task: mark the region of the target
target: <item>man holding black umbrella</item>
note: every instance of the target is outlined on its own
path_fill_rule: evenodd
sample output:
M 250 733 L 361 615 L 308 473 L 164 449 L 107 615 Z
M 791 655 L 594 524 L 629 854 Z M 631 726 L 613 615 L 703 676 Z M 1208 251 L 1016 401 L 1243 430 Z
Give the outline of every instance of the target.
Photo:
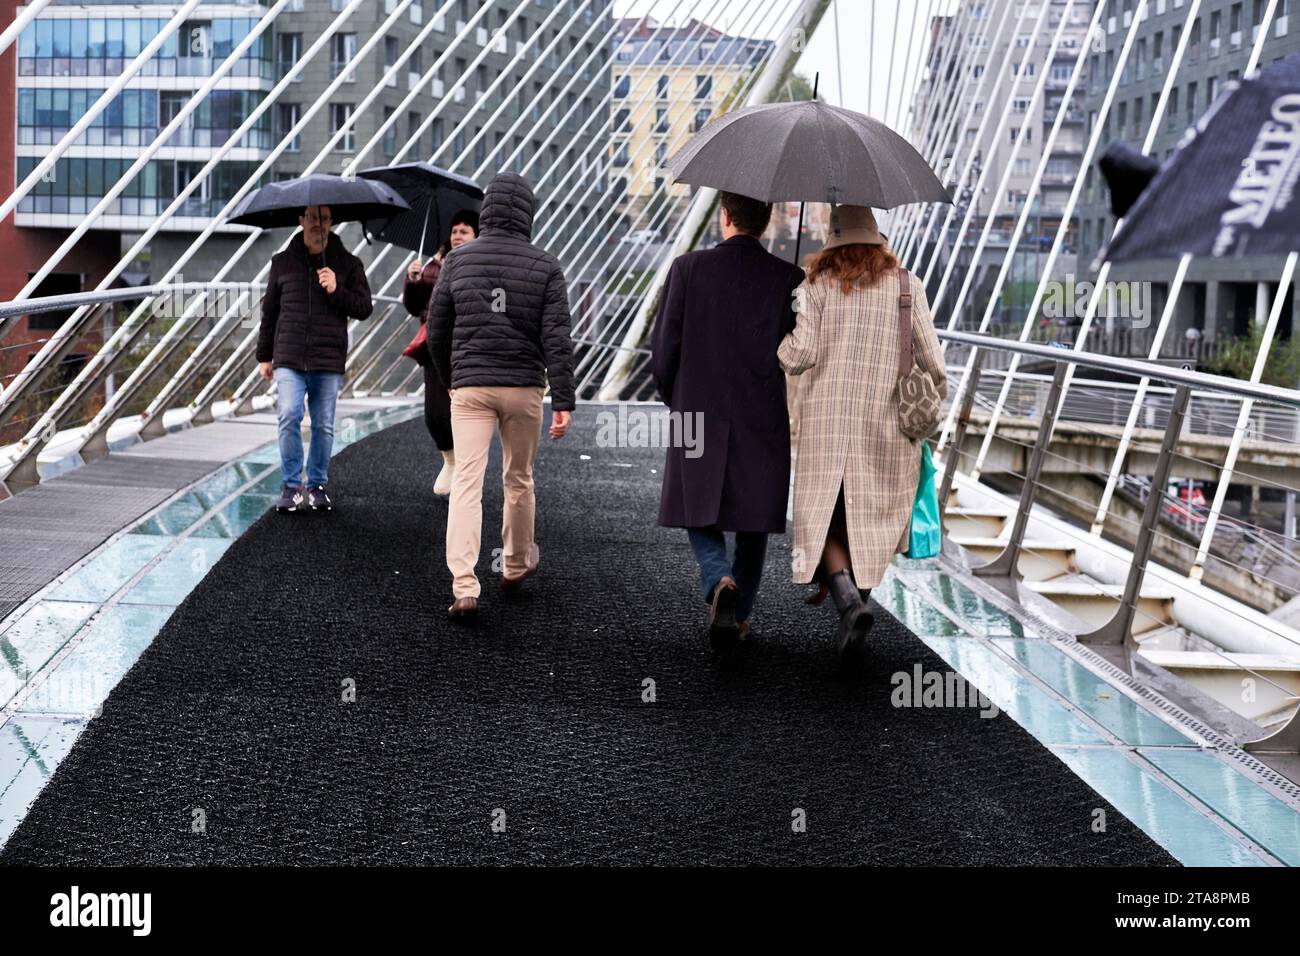
M 369 318 L 374 308 L 362 260 L 348 252 L 330 231 L 332 222 L 330 206 L 307 206 L 299 216 L 300 232 L 273 258 L 263 302 L 257 357 L 263 378 L 276 381 L 279 442 L 283 487 L 275 506 L 279 512 L 292 512 L 307 507 L 321 512 L 333 509 L 327 491 L 328 467 L 332 451 L 336 400 L 343 382 L 348 345 L 348 320 Z M 305 490 L 302 479 L 304 461 L 301 428 L 305 402 L 311 418 L 311 442 L 306 461 L 307 477 Z

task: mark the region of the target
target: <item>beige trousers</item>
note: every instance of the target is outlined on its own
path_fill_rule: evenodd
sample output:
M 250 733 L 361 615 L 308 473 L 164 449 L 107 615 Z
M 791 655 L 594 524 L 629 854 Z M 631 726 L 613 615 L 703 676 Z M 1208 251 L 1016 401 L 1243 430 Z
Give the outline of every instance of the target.
M 460 387 L 451 391 L 451 420 L 456 463 L 450 498 L 446 545 L 447 565 L 453 576 L 453 597 L 478 597 L 481 590 L 475 571 L 481 547 L 483 480 L 494 430 L 499 426 L 503 453 L 504 512 L 502 524 L 503 562 L 493 561 L 493 570 L 514 578 L 525 572 L 527 553 L 534 540 L 535 501 L 532 468 L 540 437 L 544 387 L 475 387 Z

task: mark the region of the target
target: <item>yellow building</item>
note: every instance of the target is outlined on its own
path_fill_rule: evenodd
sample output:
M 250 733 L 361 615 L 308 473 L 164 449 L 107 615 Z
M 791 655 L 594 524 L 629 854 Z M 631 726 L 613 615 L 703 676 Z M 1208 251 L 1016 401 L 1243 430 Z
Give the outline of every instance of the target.
M 615 41 L 612 70 L 613 90 L 610 183 L 615 196 L 625 192 L 631 201 L 643 200 L 665 188 L 670 196 L 687 195 L 688 186 L 672 184 L 665 161 L 713 116 L 732 107 L 731 97 L 737 87 L 769 54 L 772 41 L 730 36 L 695 19 L 673 28 L 647 18 L 622 20 Z

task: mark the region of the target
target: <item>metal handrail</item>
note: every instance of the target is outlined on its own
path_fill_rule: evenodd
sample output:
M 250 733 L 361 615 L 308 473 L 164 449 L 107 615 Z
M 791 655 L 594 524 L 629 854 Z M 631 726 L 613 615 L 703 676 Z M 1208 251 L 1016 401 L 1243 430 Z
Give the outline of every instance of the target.
M 1174 368 L 1154 362 L 1041 345 L 978 334 L 940 329 L 935 331 L 939 339 L 976 348 L 1010 352 L 1054 362 L 1134 375 L 1209 391 L 1300 408 L 1300 390 L 1262 384 L 1181 368 Z
M 133 301 L 180 291 L 198 291 L 232 289 L 244 290 L 251 286 L 262 287 L 266 283 L 251 281 L 241 282 L 190 282 L 171 284 L 164 284 L 66 294 L 0 302 L 0 319 L 18 315 L 27 315 L 120 301 Z

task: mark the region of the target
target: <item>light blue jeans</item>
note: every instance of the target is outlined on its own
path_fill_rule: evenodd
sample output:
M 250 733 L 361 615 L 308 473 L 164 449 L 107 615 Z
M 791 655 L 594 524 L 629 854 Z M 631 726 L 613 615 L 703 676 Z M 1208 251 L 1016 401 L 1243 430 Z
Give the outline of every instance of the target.
M 328 372 L 302 372 L 279 366 L 273 370 L 277 388 L 278 435 L 283 484 L 301 487 L 303 463 L 303 445 L 301 429 L 305 406 L 310 411 L 311 437 L 307 461 L 307 487 L 325 486 L 328 481 L 328 467 L 332 451 L 336 402 L 343 382 L 343 374 Z

